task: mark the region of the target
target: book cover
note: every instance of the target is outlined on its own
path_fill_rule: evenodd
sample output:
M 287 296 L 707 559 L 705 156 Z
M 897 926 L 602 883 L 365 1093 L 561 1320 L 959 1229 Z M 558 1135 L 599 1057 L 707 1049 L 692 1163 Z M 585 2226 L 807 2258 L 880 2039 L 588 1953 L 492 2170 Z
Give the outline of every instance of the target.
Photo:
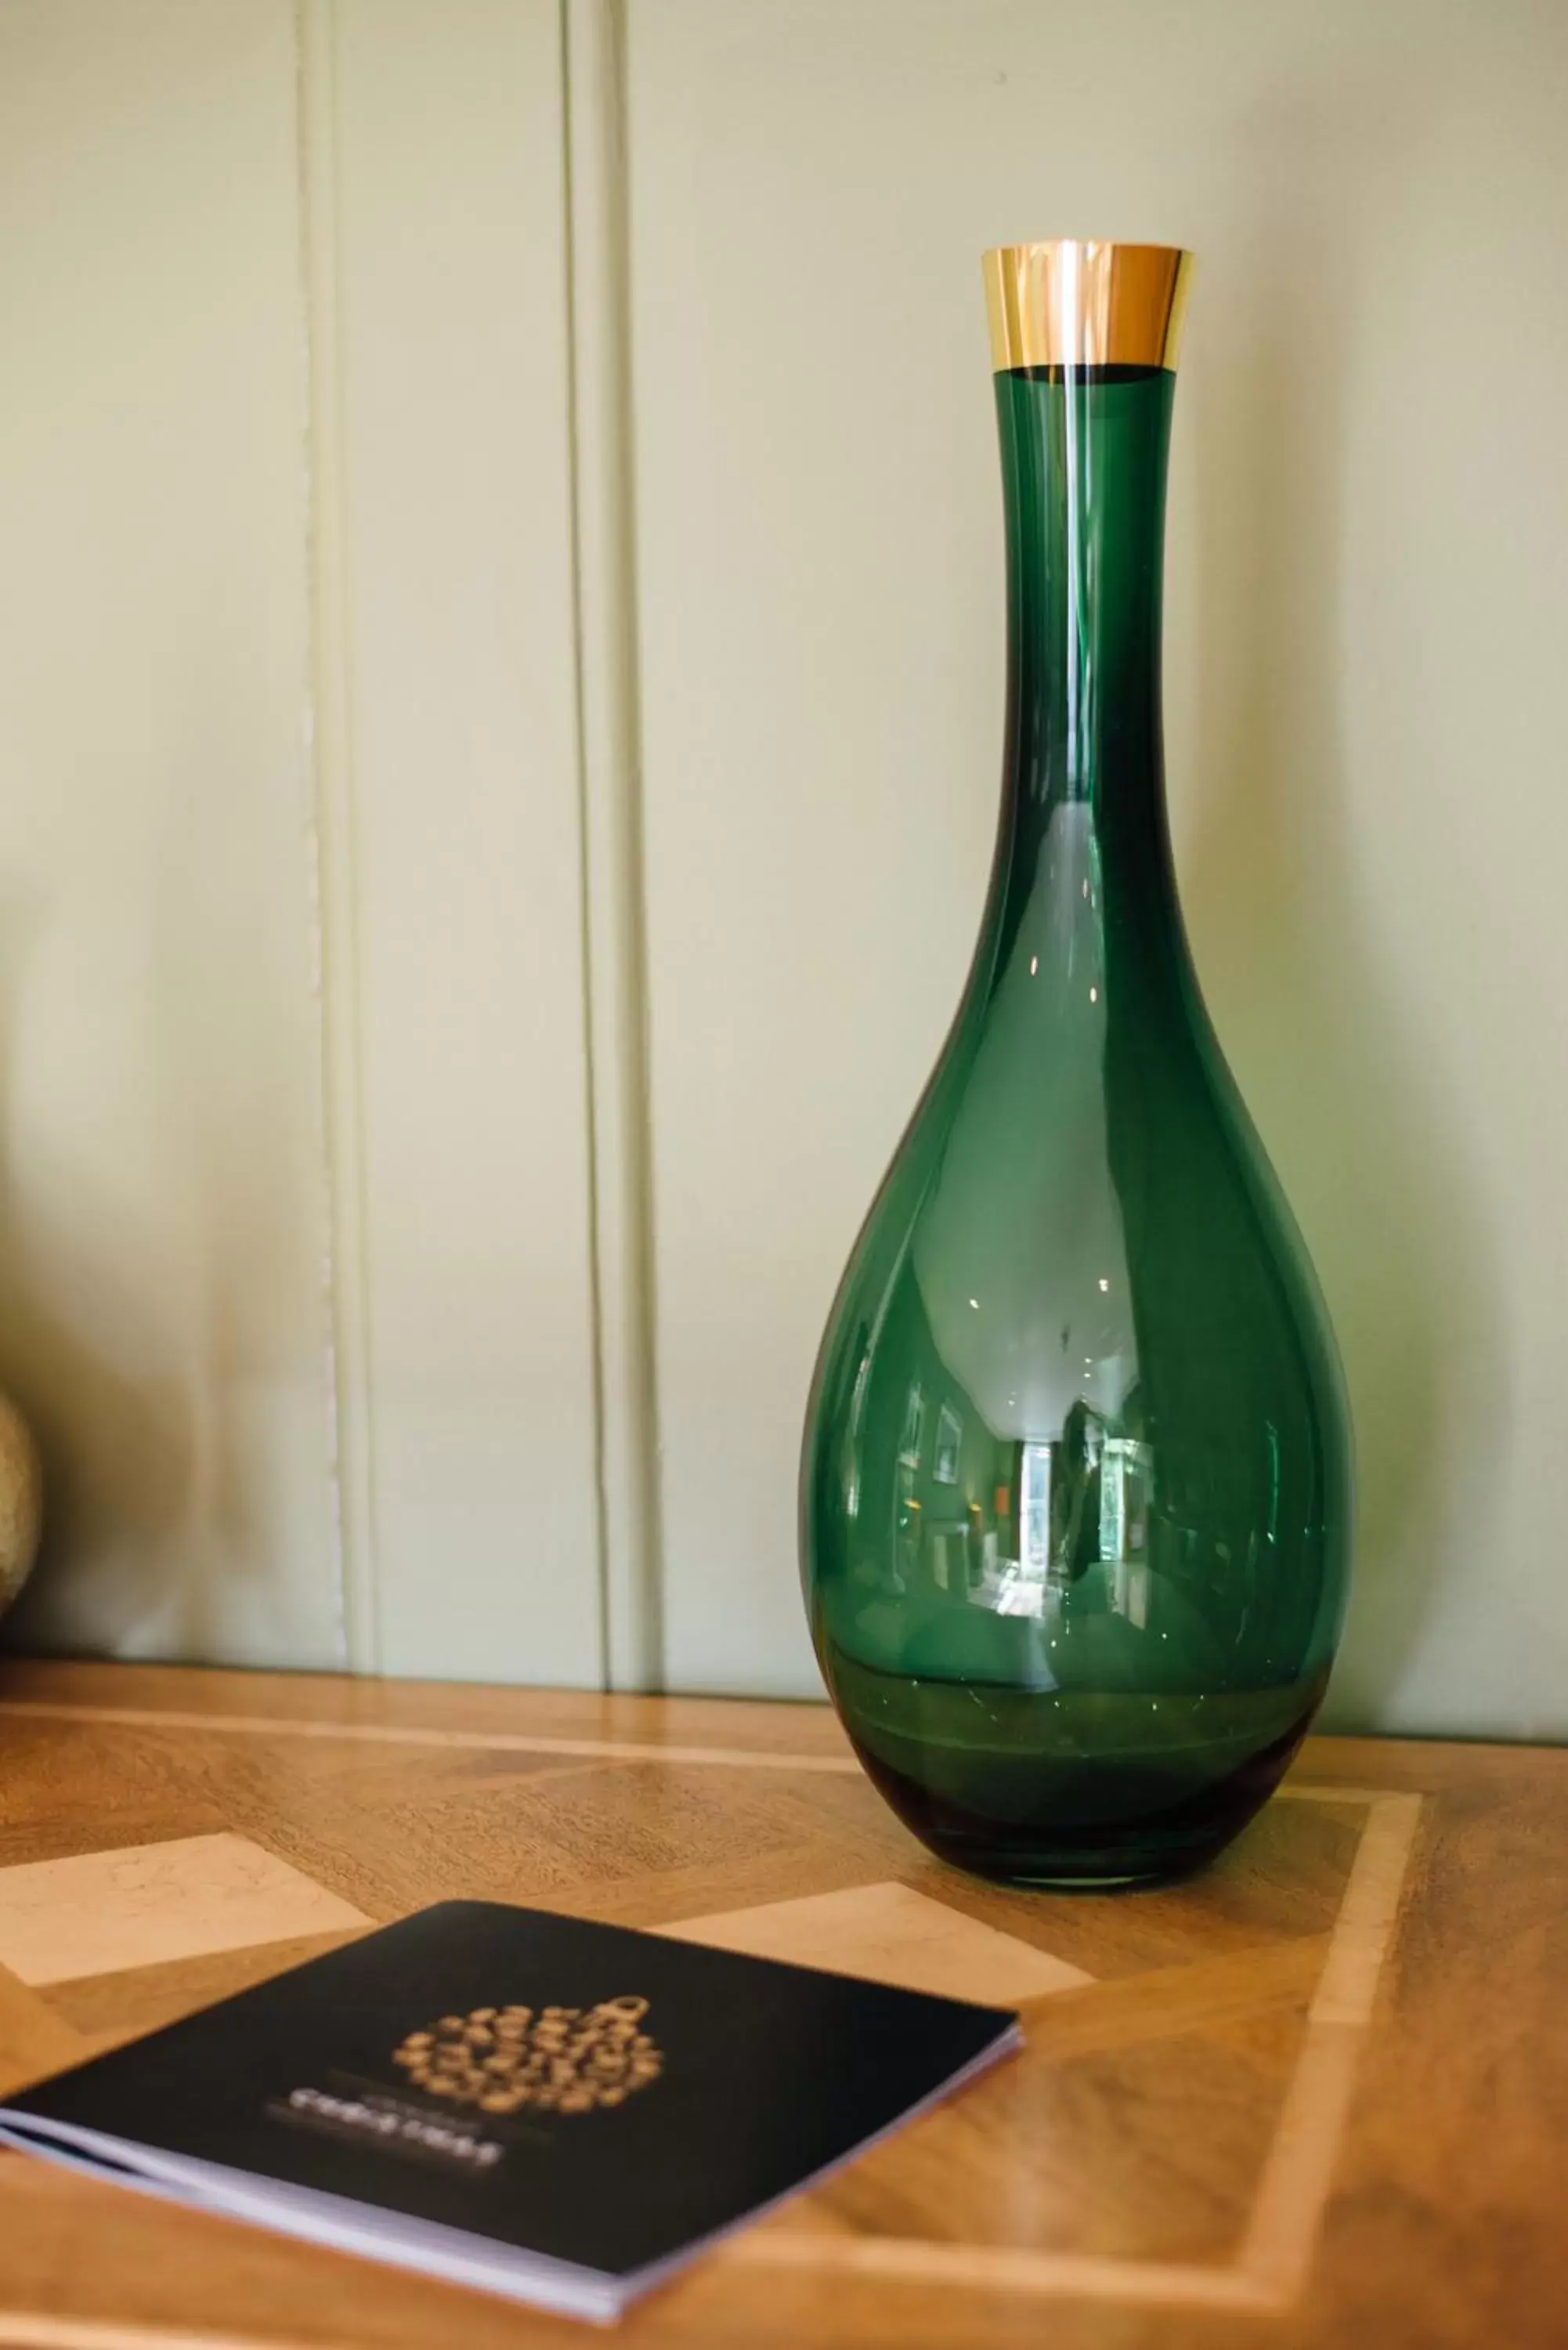
M 721 2234 L 808 2184 L 1018 2043 L 1017 2019 L 1004 2012 L 621 1929 L 489 1902 L 441 1903 L 36 2086 L 0 2108 L 0 2140 L 176 2199 L 587 2316 L 607 2317 Z

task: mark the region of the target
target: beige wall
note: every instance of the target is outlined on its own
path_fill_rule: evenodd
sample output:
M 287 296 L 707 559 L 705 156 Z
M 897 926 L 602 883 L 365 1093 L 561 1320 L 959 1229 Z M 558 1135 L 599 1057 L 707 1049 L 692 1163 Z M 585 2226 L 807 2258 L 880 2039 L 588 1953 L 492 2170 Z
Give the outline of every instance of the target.
M 16 1629 L 49 1642 L 457 1673 L 789 1691 L 815 1686 L 794 1573 L 794 1452 L 814 1346 L 852 1234 L 952 1007 L 979 913 L 1001 750 L 1000 516 L 976 255 L 989 242 L 1068 230 L 1182 241 L 1201 257 L 1176 426 L 1168 651 L 1172 787 L 1183 890 L 1215 1019 L 1317 1257 L 1348 1362 L 1364 1479 L 1361 1583 L 1333 1704 L 1342 1721 L 1511 1733 L 1568 1731 L 1568 1634 L 1546 1482 L 1568 1423 L 1563 700 L 1568 379 L 1568 14 L 1520 0 L 8 0 L 0 9 L 0 565 L 2 568 L 0 1370 L 45 1426 L 58 1502 L 51 1557 Z

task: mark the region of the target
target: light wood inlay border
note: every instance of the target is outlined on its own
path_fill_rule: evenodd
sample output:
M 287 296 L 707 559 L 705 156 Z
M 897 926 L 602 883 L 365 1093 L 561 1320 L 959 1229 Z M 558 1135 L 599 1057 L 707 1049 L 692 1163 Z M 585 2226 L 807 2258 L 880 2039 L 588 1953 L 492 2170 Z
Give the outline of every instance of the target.
M 852 1755 L 797 1754 L 770 1750 L 638 1742 L 395 1725 L 345 1723 L 299 1718 L 94 1706 L 35 1700 L 0 1700 L 0 1714 L 63 1721 L 78 1721 L 119 1727 L 199 1731 L 204 1735 L 246 1735 L 462 1751 L 536 1753 L 600 1761 L 778 1770 L 784 1772 L 858 1776 L 861 1768 Z
M 1355 2087 L 1357 2063 L 1397 1919 L 1399 1901 L 1421 1810 L 1419 1795 L 1306 1785 L 1280 1791 L 1296 1799 L 1365 1803 L 1368 1814 L 1308 2012 L 1306 2031 L 1235 2264 L 1220 2268 L 877 2236 L 836 2236 L 763 2230 L 735 2240 L 718 2256 L 748 2267 L 790 2267 L 919 2284 L 937 2284 L 1033 2295 L 1268 2311 L 1287 2307 L 1306 2282 Z
M 441 1728 L 438 1726 L 341 1722 L 317 1718 L 95 1705 L 70 1701 L 0 1699 L 0 1716 L 101 1723 L 108 1726 L 459 1751 L 536 1753 L 597 1761 L 763 1769 L 858 1777 L 862 1768 L 852 1753 L 814 1754 L 771 1749 Z M 1273 1797 L 1364 1805 L 1378 1801 L 1385 1791 L 1329 1783 L 1289 1783 L 1276 1789 Z
M 1393 1940 L 1401 1893 L 1419 1820 L 1421 1799 L 1412 1794 L 1386 1794 L 1373 1800 L 1308 2016 L 1305 2040 L 1274 2137 L 1241 2249 L 1239 2267 L 1287 2303 L 1306 2281 L 1350 2105 L 1361 2046 L 1373 2015 L 1382 1968 Z
M 717 2256 L 744 2266 L 801 2269 L 898 2283 L 1033 2296 L 1274 2312 L 1282 2304 L 1278 2293 L 1242 2271 L 1010 2248 L 888 2237 L 829 2237 L 781 2232 L 739 2239 Z

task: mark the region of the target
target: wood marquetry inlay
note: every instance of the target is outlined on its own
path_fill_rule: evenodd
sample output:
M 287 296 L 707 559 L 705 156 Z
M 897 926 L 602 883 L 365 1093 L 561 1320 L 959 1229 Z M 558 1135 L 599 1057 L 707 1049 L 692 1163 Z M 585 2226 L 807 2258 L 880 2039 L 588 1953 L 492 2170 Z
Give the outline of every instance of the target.
M 724 2246 L 627 2318 L 625 2339 L 712 2350 L 1017 2350 L 1058 2336 L 1074 2350 L 1306 2350 L 1373 2343 L 1556 2350 L 1568 2294 L 1568 2245 L 1555 2208 L 1568 2082 L 1558 1890 L 1568 1879 L 1568 1755 L 1367 1742 L 1314 1741 L 1286 1786 L 1214 1868 L 1188 1882 L 1125 1896 L 1010 1893 L 946 1871 L 918 1848 L 872 1793 L 822 1710 L 16 1661 L 0 1665 L 0 2091 L 202 2005 L 376 1922 L 447 1897 L 513 1900 L 1022 2009 L 1022 2054 Z M 511 2350 L 580 2338 L 563 2323 L 0 2157 L 0 2345 L 49 2350 Z
M 42 1986 L 296 1937 L 363 1929 L 370 1921 L 352 1905 L 244 1836 L 220 1833 L 0 1867 L 0 1962 L 26 1984 Z

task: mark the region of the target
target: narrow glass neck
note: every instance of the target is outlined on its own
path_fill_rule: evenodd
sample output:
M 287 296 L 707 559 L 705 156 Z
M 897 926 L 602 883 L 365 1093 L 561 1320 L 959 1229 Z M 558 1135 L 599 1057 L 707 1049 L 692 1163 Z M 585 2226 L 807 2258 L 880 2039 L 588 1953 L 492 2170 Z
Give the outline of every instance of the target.
M 1068 802 L 1086 803 L 1102 857 L 1114 857 L 1121 836 L 1164 828 L 1159 662 L 1164 509 L 1174 375 L 1155 366 L 1008 369 L 995 376 L 1006 513 L 1010 648 L 1002 864 L 1032 868 L 1054 811 Z

